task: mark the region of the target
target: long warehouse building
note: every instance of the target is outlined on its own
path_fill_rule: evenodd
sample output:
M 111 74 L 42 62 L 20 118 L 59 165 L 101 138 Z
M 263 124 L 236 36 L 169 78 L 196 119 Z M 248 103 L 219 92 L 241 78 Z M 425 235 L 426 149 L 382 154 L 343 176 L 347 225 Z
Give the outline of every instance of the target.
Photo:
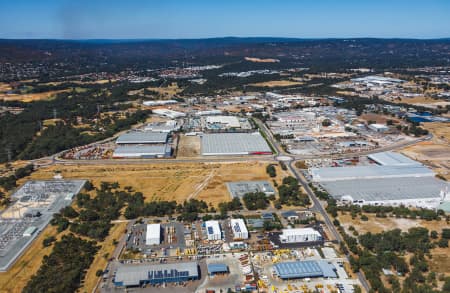
M 200 275 L 197 262 L 176 262 L 178 263 L 160 264 L 144 264 L 146 265 L 138 264 L 120 264 L 116 272 L 114 280 L 115 286 L 122 287 L 133 287 L 142 286 L 146 284 L 154 285 L 168 283 L 176 283 L 199 279 Z
M 283 243 L 299 243 L 316 242 L 324 240 L 322 236 L 319 232 L 312 228 L 293 228 L 291 229 L 284 229 L 282 230 L 282 234 L 280 234 L 280 242 Z
M 236 155 L 251 155 L 272 154 L 271 149 L 260 133 L 256 132 L 254 133 L 228 133 L 208 134 L 204 134 L 201 138 L 201 151 L 202 155 L 207 156 Z
M 312 278 L 320 277 L 329 278 L 337 278 L 336 268 L 331 264 L 326 261 L 322 260 L 310 260 L 306 261 L 284 262 L 275 264 L 274 267 L 275 271 L 279 278 L 284 280 L 289 279 Z
M 120 135 L 116 141 L 117 144 L 164 144 L 167 142 L 168 138 L 168 133 L 159 132 L 145 131 L 133 131 Z

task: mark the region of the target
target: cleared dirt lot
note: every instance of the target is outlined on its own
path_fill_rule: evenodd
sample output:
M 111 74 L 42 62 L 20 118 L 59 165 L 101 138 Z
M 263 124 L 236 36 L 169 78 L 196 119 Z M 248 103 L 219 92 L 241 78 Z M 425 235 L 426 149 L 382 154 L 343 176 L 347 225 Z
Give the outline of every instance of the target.
M 430 131 L 433 135 L 433 139 L 430 141 L 422 142 L 410 147 L 403 149 L 402 153 L 427 165 L 431 166 L 433 170 L 447 179 L 450 180 L 450 123 L 423 123 L 422 126 Z
M 51 179 L 58 170 L 64 178 L 77 178 L 90 179 L 96 185 L 103 181 L 119 182 L 121 186 L 131 186 L 137 191 L 141 191 L 147 200 L 175 200 L 180 203 L 189 198 L 201 199 L 214 205 L 220 202 L 231 200 L 225 185 L 226 181 L 259 180 L 272 180 L 266 173 L 267 163 L 257 162 L 222 163 L 181 163 L 137 165 L 120 165 L 120 161 L 115 165 L 80 165 L 54 166 L 43 168 L 32 174 L 33 179 Z M 277 166 L 277 181 L 281 181 L 281 174 L 287 174 Z
M 180 135 L 179 140 L 178 146 L 177 157 L 196 157 L 200 156 L 201 146 L 201 142 L 200 137 L 196 136 L 192 136 Z

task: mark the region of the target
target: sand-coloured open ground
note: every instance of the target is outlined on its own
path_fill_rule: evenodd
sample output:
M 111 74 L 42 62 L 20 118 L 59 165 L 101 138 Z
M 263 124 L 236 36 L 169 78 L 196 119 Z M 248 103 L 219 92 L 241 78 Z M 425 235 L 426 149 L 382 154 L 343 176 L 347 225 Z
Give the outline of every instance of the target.
M 257 83 L 249 84 L 249 86 L 262 87 L 274 88 L 275 87 L 285 87 L 302 85 L 303 84 L 302 82 L 287 80 L 276 80 L 274 81 L 261 82 Z
M 269 58 L 261 59 L 263 58 L 249 57 L 245 57 L 245 60 L 248 61 L 256 63 L 276 63 L 281 61 L 279 59 Z
M 61 90 L 51 91 L 40 93 L 18 94 L 0 94 L 0 100 L 2 99 L 6 101 L 12 101 L 31 102 L 41 100 L 48 100 L 53 98 L 59 93 L 65 92 L 70 90 L 66 89 L 68 90 Z
M 76 178 L 91 179 L 96 186 L 102 181 L 119 182 L 121 186 L 132 186 L 134 190 L 143 192 L 146 200 L 175 200 L 179 202 L 192 198 L 202 199 L 214 205 L 231 199 L 224 183 L 230 181 L 257 180 L 272 180 L 266 173 L 267 163 L 257 162 L 222 163 L 162 163 L 127 165 L 121 165 L 119 161 L 116 165 L 70 165 L 64 166 L 60 165 L 43 168 L 32 174 L 33 179 L 48 179 L 53 177 L 56 171 L 60 171 L 64 178 Z M 287 173 L 283 171 L 277 166 L 277 181 L 281 181 L 282 177 Z
M 433 138 L 431 141 L 421 142 L 410 147 L 403 149 L 402 152 L 412 158 L 432 167 L 434 171 L 443 176 L 448 180 L 450 180 L 450 123 L 422 123 L 422 127 L 426 128 L 433 134 Z
M 187 136 L 182 134 L 179 138 L 178 148 L 177 152 L 177 156 L 178 158 L 185 157 L 196 157 L 200 156 L 201 146 L 201 141 L 200 137 L 196 136 Z

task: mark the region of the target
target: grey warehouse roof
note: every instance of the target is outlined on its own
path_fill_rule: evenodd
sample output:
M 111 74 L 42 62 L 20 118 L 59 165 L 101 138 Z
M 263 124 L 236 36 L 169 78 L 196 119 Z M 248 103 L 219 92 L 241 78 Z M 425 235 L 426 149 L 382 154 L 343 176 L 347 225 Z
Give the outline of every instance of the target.
M 388 152 L 384 152 L 372 154 L 368 155 L 368 158 L 376 162 L 381 165 L 388 166 L 413 166 L 415 165 L 418 166 L 422 164 L 409 158 L 399 153 L 390 152 L 390 151 Z
M 180 272 L 187 271 L 190 277 L 198 277 L 198 266 L 196 262 L 185 262 L 183 263 L 160 264 L 154 265 L 138 265 L 134 264 L 128 265 L 120 265 L 117 270 L 115 280 L 116 283 L 121 283 L 122 281 L 124 286 L 139 286 L 141 281 L 149 280 L 152 272 L 155 273 L 155 272 L 176 270 Z
M 273 153 L 263 137 L 259 133 L 255 132 L 256 133 L 229 133 L 207 134 L 203 134 L 201 141 L 202 155 L 243 155 L 260 152 L 267 153 Z
M 114 152 L 114 156 L 131 155 L 131 154 L 142 155 L 165 155 L 167 146 L 165 145 L 119 145 Z
M 315 277 L 336 278 L 337 276 L 335 271 L 335 267 L 331 264 L 325 261 L 321 260 L 317 261 L 312 260 L 310 261 L 304 261 L 288 262 L 278 263 L 274 265 L 277 275 L 282 279 L 306 278 L 311 277 Z
M 427 176 L 431 177 L 435 175 L 431 170 L 426 167 L 421 165 L 399 166 L 385 166 L 374 165 L 370 166 L 340 167 L 311 168 L 311 172 L 314 181 L 319 182 L 358 179 L 394 178 L 403 177 L 422 177 Z
M 421 177 L 417 178 L 411 177 L 406 177 L 404 178 L 367 179 L 321 182 L 322 187 L 326 189 L 334 198 L 339 199 L 343 196 L 350 195 L 355 200 L 376 201 L 415 199 L 438 198 L 440 197 L 440 191 L 450 186 L 450 184 L 432 177 Z
M 168 137 L 168 133 L 151 132 L 147 132 L 133 131 L 120 135 L 115 143 L 120 144 L 133 144 L 154 143 L 166 143 Z

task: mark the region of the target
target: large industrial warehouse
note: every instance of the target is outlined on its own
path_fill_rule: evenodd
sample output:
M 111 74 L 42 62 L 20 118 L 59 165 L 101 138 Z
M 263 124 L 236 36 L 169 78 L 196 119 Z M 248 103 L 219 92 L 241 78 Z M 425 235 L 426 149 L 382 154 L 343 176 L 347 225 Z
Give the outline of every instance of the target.
M 182 282 L 199 279 L 199 273 L 198 264 L 195 262 L 187 262 L 181 263 L 177 263 L 150 265 L 146 264 L 144 265 L 128 264 L 126 265 L 122 264 L 118 267 L 114 281 L 114 284 L 119 287 L 134 287 L 146 284 L 153 284 L 151 285 L 167 283 Z
M 317 231 L 312 228 L 294 228 L 290 229 L 284 229 L 282 230 L 282 234 L 280 236 L 280 242 L 283 243 L 302 243 L 315 242 L 322 241 L 323 239 L 322 235 Z
M 168 138 L 168 133 L 159 132 L 143 131 L 133 131 L 120 135 L 116 141 L 117 144 L 164 144 L 167 142 Z
M 317 182 L 333 197 L 343 203 L 351 203 L 361 205 L 379 205 L 398 206 L 402 205 L 412 207 L 435 209 L 449 194 L 448 190 L 450 186 L 447 182 L 437 179 L 434 172 L 425 166 L 401 154 L 390 152 L 386 152 L 369 155 L 368 158 L 377 164 L 367 166 L 314 168 L 310 170 L 313 181 Z
M 337 181 L 321 182 L 322 187 L 333 197 L 345 203 L 350 203 L 362 205 L 376 205 L 399 206 L 401 205 L 420 208 L 428 208 L 433 209 L 437 207 L 446 196 L 448 196 L 450 184 L 434 177 L 405 177 L 401 178 L 364 179 L 356 180 L 341 180 Z
M 272 154 L 270 147 L 260 133 L 256 132 L 254 133 L 228 133 L 204 134 L 201 138 L 201 151 L 202 155 L 207 156 L 236 155 L 244 155 L 267 154 Z
M 275 271 L 279 278 L 284 279 L 315 278 L 317 277 L 332 278 L 337 278 L 336 269 L 333 265 L 323 260 L 309 260 L 311 261 L 306 261 L 284 262 L 275 264 L 274 267 Z
M 171 147 L 166 144 L 161 145 L 119 145 L 115 150 L 113 154 L 113 158 L 162 158 L 171 156 Z

